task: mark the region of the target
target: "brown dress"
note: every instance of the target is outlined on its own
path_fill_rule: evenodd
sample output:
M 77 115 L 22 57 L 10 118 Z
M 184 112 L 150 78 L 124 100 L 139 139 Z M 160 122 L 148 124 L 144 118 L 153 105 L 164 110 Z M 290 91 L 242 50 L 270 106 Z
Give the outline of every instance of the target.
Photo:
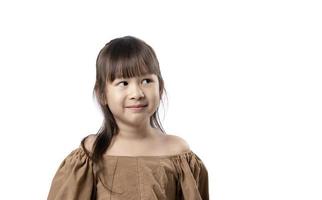
M 85 153 L 81 145 L 70 153 L 61 163 L 52 181 L 47 200 L 88 200 L 93 199 L 93 191 L 96 190 L 96 195 L 95 199 L 102 200 L 209 200 L 208 183 L 208 173 L 206 168 L 201 159 L 195 153 L 190 150 L 176 155 L 154 156 L 120 156 L 104 155 L 103 160 L 103 169 L 96 177 L 96 167 Z M 112 194 L 108 188 L 112 189 Z

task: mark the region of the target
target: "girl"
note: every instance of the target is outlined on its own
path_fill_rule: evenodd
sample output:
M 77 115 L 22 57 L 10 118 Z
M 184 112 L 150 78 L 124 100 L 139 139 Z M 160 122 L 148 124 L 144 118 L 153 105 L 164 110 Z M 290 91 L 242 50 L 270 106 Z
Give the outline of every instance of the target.
M 208 185 L 208 172 L 201 159 L 191 150 L 186 142 L 178 136 L 166 134 L 161 125 L 158 115 L 159 102 L 165 89 L 157 58 L 153 49 L 143 41 L 130 35 L 119 38 L 113 39 L 102 48 L 96 60 L 96 80 L 93 92 L 104 115 L 104 121 L 98 133 L 86 136 L 81 142 L 80 146 L 72 151 L 61 163 L 51 183 L 48 200 L 88 200 L 92 199 L 139 200 L 205 200 L 209 200 Z

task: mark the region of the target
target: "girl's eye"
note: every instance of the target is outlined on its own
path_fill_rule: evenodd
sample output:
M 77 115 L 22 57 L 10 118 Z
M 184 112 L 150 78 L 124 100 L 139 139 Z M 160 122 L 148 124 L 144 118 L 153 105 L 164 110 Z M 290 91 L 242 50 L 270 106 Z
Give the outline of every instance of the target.
M 123 83 L 124 83 L 123 87 L 124 86 L 128 85 L 128 82 L 126 81 L 122 81 L 117 84 L 118 85 L 119 85 Z M 150 79 L 144 79 L 143 81 L 147 80 L 147 83 L 149 83 L 153 81 Z
M 125 81 L 122 81 L 117 84 L 120 85 L 121 83 L 125 83 L 125 85 L 129 84 Z
M 148 81 L 148 83 L 153 81 L 150 79 L 143 79 Z

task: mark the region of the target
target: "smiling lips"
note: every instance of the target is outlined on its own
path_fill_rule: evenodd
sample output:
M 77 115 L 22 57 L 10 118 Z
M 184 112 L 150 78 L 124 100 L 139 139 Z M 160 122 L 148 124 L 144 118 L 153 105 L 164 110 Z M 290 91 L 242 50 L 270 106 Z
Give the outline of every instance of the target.
M 148 105 L 146 104 L 140 104 L 136 105 L 129 106 L 126 108 L 138 108 L 145 107 Z

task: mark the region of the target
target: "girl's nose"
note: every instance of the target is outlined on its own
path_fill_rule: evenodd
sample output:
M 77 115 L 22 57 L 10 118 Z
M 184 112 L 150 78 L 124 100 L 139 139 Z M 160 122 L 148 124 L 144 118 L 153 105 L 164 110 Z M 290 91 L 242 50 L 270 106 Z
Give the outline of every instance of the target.
M 131 93 L 131 99 L 134 98 L 136 99 L 144 97 L 144 93 L 142 89 L 141 90 L 140 86 L 135 85 L 129 90 L 131 90 L 130 95 Z

